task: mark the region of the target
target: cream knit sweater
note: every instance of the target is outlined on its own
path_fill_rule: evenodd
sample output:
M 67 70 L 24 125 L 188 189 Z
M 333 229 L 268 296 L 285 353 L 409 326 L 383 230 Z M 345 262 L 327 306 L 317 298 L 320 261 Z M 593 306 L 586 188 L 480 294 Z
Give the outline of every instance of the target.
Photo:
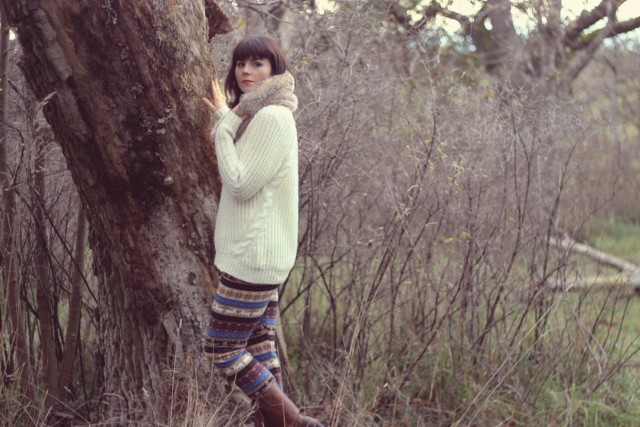
M 240 117 L 226 107 L 215 113 L 218 123 L 212 132 L 222 183 L 221 197 L 215 226 L 216 268 L 246 282 L 260 284 L 282 284 L 287 277 L 294 264 L 297 248 L 298 224 L 298 152 L 297 133 L 292 111 L 284 106 L 269 105 L 262 108 L 255 114 L 238 140 L 234 142 L 237 130 L 243 122 Z

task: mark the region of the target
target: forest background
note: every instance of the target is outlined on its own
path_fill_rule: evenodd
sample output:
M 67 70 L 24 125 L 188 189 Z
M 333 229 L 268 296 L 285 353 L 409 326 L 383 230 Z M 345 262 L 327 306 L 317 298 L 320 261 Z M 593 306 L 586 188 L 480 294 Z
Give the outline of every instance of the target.
M 570 14 L 559 0 L 472 2 L 472 9 L 415 0 L 267 1 L 59 2 L 2 0 L 0 160 L 2 192 L 1 425 L 131 425 L 238 426 L 250 419 L 250 405 L 213 373 L 200 352 L 216 272 L 211 268 L 213 223 L 219 188 L 209 131 L 213 123 L 200 102 L 213 75 L 224 76 L 232 46 L 246 34 L 271 34 L 285 47 L 298 77 L 301 217 L 298 261 L 282 290 L 280 347 L 288 388 L 298 402 L 333 426 L 527 426 L 534 425 L 635 426 L 640 416 L 640 273 L 640 208 L 637 197 L 640 186 L 640 48 L 637 29 L 640 19 L 620 1 L 591 2 Z

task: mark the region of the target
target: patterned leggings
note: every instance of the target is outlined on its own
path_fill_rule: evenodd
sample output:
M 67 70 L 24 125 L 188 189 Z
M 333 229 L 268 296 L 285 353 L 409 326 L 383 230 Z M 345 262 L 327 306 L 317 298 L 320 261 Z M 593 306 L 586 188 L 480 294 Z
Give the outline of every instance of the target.
M 205 348 L 205 352 L 212 354 L 214 366 L 219 369 L 229 380 L 233 382 L 251 399 L 255 399 L 267 390 L 274 382 L 282 389 L 282 376 L 275 343 L 275 332 L 278 309 L 278 285 L 260 285 L 243 282 L 223 273 L 211 309 L 211 316 Z

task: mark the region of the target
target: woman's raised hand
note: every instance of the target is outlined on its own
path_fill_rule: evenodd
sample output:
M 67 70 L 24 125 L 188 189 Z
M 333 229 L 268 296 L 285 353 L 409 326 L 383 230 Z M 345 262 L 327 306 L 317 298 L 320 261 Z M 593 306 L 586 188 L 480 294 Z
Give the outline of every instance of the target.
M 210 110 L 215 113 L 226 105 L 226 101 L 224 95 L 221 90 L 218 83 L 215 79 L 211 79 L 211 83 L 212 101 L 205 97 L 202 98 L 205 103 Z

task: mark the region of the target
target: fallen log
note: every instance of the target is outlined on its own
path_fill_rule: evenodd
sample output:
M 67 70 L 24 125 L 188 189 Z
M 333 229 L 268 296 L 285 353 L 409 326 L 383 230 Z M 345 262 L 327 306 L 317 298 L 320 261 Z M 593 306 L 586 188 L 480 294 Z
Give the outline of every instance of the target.
M 561 238 L 550 237 L 549 243 L 557 248 L 570 253 L 585 256 L 597 263 L 604 266 L 613 268 L 617 270 L 619 274 L 603 276 L 601 275 L 582 278 L 571 278 L 560 281 L 549 281 L 547 287 L 553 291 L 562 292 L 576 292 L 580 293 L 599 292 L 609 292 L 615 290 L 619 290 L 640 295 L 640 266 L 623 259 L 597 249 L 585 244 L 577 242 L 566 235 Z
M 634 272 L 640 274 L 640 266 L 605 252 L 601 251 L 590 246 L 576 241 L 565 236 L 561 239 L 557 239 L 552 236 L 549 240 L 550 244 L 558 248 L 572 253 L 586 256 L 598 263 L 615 269 L 621 272 Z
M 616 275 L 614 276 L 601 276 L 582 278 L 572 278 L 560 281 L 548 281 L 547 286 L 549 289 L 557 292 L 573 292 L 580 293 L 603 292 L 610 292 L 614 290 L 618 290 L 626 292 L 630 294 L 640 294 L 640 275 L 629 276 L 627 275 Z

